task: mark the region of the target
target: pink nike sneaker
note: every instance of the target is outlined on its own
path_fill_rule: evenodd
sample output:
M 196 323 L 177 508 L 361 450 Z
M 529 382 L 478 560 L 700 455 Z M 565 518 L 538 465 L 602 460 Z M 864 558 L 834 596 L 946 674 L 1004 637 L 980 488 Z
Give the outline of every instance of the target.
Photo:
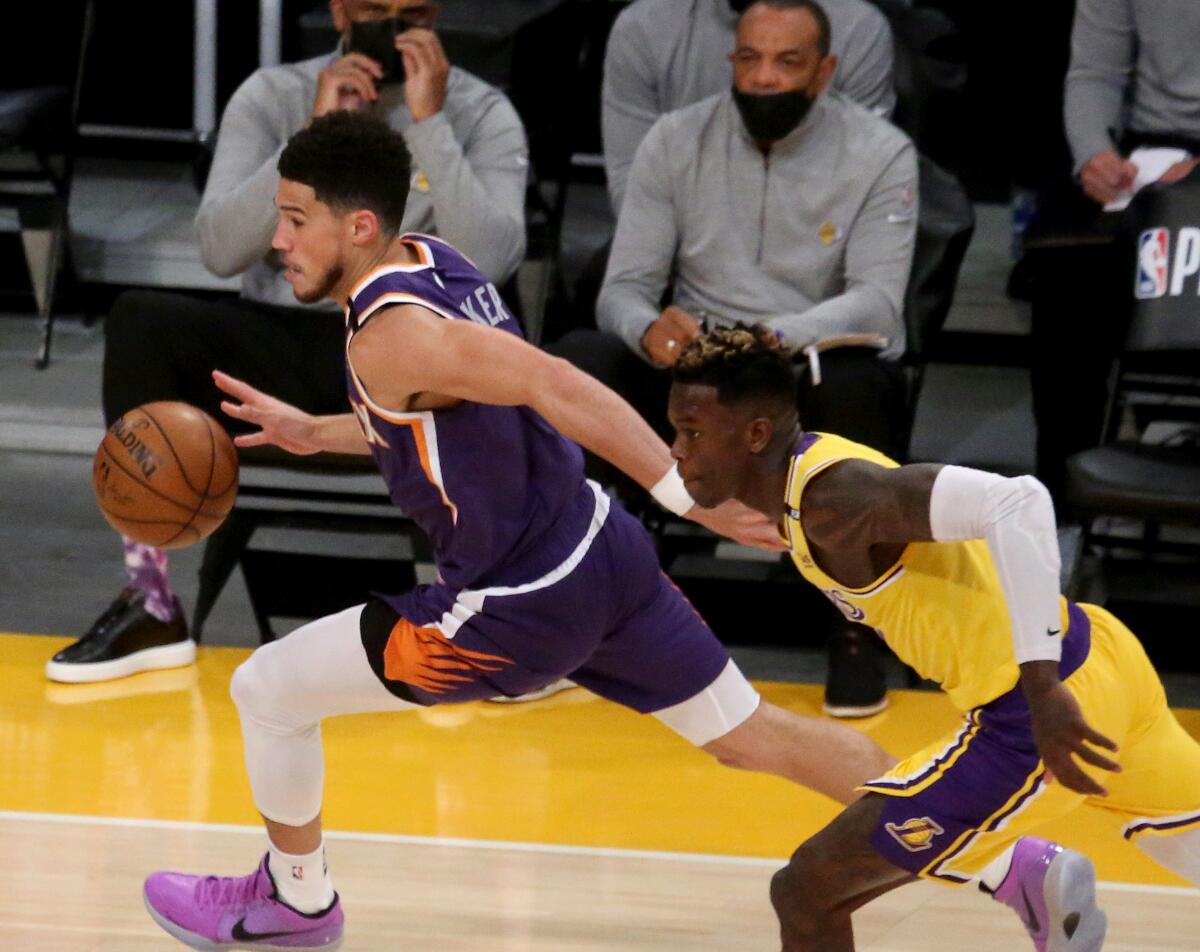
M 331 906 L 323 912 L 309 915 L 295 910 L 278 899 L 265 855 L 256 872 L 244 877 L 196 876 L 170 872 L 156 872 L 145 880 L 144 899 L 150 915 L 168 933 L 189 947 L 202 950 L 237 949 L 283 949 L 295 952 L 337 949 L 341 943 L 345 919 L 336 894 Z
M 1017 841 L 1010 870 L 992 897 L 1013 909 L 1024 924 L 1038 952 L 1101 952 L 1108 921 L 1105 914 L 1095 903 L 1095 868 L 1086 856 L 1041 838 L 1026 835 Z

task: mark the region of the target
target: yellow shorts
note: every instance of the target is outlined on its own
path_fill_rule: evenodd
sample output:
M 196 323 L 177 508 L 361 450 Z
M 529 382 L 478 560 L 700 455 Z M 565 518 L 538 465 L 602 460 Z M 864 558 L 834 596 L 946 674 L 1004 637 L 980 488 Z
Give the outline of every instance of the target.
M 1072 606 L 1073 619 L 1064 642 L 1064 682 L 1079 702 L 1089 725 L 1118 743 L 1121 774 L 1085 767 L 1110 791 L 1108 797 L 1085 797 L 1047 779 L 1031 733 L 1028 710 L 1019 687 L 986 705 L 968 712 L 961 728 L 901 762 L 887 774 L 860 788 L 890 797 L 871 840 L 874 847 L 898 866 L 921 876 L 949 883 L 966 883 L 1018 837 L 1086 802 L 1110 815 L 1115 833 L 1130 839 L 1145 835 L 1167 835 L 1200 826 L 1200 744 L 1185 732 L 1167 706 L 1164 690 L 1139 641 L 1117 618 L 1095 605 Z

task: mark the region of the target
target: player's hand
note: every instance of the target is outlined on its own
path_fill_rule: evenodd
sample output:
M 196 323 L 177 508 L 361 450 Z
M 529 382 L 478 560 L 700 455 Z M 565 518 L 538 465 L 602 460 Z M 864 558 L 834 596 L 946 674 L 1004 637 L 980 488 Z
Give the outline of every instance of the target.
M 701 335 L 701 325 L 693 316 L 675 305 L 671 305 L 649 326 L 642 338 L 642 347 L 649 357 L 656 363 L 667 366 L 673 366 L 685 345 Z
M 414 121 L 419 123 L 441 111 L 445 102 L 450 65 L 438 36 L 429 29 L 413 27 L 397 35 L 394 46 L 402 54 L 406 75 L 404 89 L 405 99 Z
M 686 514 L 687 518 L 717 533 L 742 544 L 774 551 L 784 551 L 786 547 L 781 539 L 777 528 L 767 517 L 737 500 L 731 499 L 714 508 L 706 509 L 696 505 Z
M 1087 161 L 1081 170 L 1080 177 L 1082 188 L 1087 195 L 1100 204 L 1105 204 L 1114 199 L 1122 192 L 1132 188 L 1137 172 L 1137 166 L 1132 162 L 1122 158 L 1115 150 L 1110 149 L 1097 154 Z
M 227 415 L 260 428 L 257 432 L 235 436 L 234 443 L 241 448 L 265 445 L 276 445 L 289 452 L 299 455 L 309 455 L 319 452 L 322 448 L 317 442 L 317 425 L 316 418 L 247 384 L 220 371 L 213 370 L 213 380 L 218 388 L 240 402 L 222 401 L 221 408 Z
M 349 53 L 322 69 L 319 75 L 311 118 L 315 119 L 330 112 L 342 110 L 355 111 L 360 109 L 367 103 L 376 101 L 378 97 L 377 83 L 382 76 L 382 66 L 373 59 L 360 53 Z
M 1106 796 L 1108 790 L 1081 769 L 1075 758 L 1103 770 L 1120 773 L 1120 765 L 1094 748 L 1102 748 L 1115 753 L 1118 748 L 1113 741 L 1091 728 L 1085 719 L 1075 698 L 1055 674 L 1054 682 L 1031 688 L 1025 682 L 1024 673 L 1022 678 L 1032 717 L 1032 727 L 1037 748 L 1050 775 L 1071 790 L 1085 795 Z M 1033 662 L 1040 665 L 1057 665 L 1053 662 Z M 1022 665 L 1023 672 L 1029 665 Z
M 1186 159 L 1171 165 L 1157 181 L 1161 184 L 1174 184 L 1182 180 L 1190 175 L 1200 162 L 1200 159 Z

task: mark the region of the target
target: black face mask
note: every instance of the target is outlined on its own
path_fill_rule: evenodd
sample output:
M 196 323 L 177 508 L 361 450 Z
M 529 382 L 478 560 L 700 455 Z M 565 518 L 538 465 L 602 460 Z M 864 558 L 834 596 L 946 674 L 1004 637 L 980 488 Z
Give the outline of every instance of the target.
M 380 63 L 383 73 L 380 84 L 401 83 L 405 80 L 405 69 L 402 56 L 394 45 L 396 36 L 415 26 L 422 25 L 407 17 L 393 17 L 385 19 L 351 23 L 347 52 L 358 52 Z
M 802 90 L 768 94 L 750 94 L 739 91 L 734 87 L 733 98 L 749 135 L 757 141 L 773 142 L 783 138 L 796 129 L 808 114 L 815 100 Z

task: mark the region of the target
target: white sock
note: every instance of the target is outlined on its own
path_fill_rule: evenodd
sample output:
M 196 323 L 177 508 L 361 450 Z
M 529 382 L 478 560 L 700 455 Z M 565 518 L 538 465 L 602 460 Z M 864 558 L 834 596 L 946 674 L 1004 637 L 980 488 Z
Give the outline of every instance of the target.
M 979 879 L 981 883 L 989 892 L 994 893 L 1001 885 L 1009 872 L 1011 865 L 1016 843 L 1014 843 L 987 866 L 980 874 Z
M 300 855 L 285 853 L 269 841 L 269 853 L 268 868 L 274 880 L 278 895 L 285 903 L 300 912 L 310 914 L 323 911 L 332 904 L 335 894 L 325 860 L 323 843 L 314 851 L 308 854 Z

